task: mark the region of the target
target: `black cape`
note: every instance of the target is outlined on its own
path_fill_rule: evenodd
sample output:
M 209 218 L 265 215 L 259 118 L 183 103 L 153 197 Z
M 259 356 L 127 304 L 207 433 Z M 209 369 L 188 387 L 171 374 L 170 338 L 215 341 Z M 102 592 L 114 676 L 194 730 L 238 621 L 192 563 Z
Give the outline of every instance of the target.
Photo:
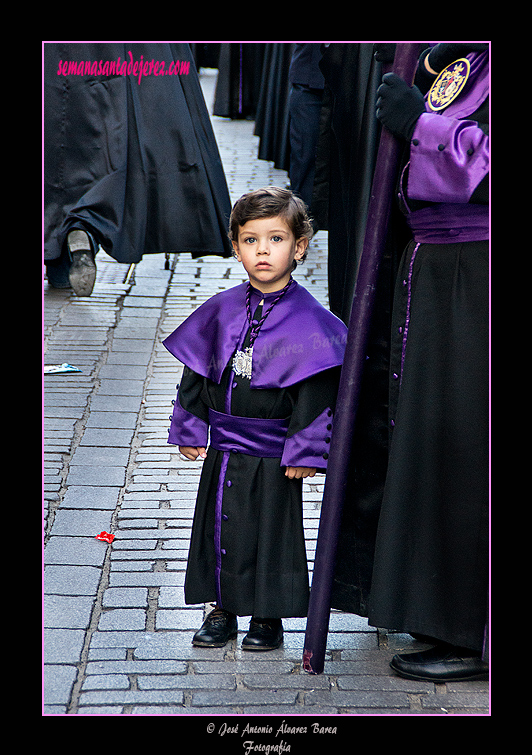
M 231 203 L 224 173 L 190 48 L 188 44 L 116 43 L 44 43 L 44 260 L 49 261 L 60 257 L 66 235 L 71 228 L 80 227 L 92 232 L 96 240 L 110 256 L 122 263 L 138 262 L 145 253 L 190 252 L 194 258 L 210 253 L 226 257 L 232 254 L 227 232 Z M 181 75 L 143 76 L 97 73 L 82 75 L 58 75 L 59 61 L 116 61 L 123 62 L 165 61 L 167 71 L 172 60 L 185 64 Z

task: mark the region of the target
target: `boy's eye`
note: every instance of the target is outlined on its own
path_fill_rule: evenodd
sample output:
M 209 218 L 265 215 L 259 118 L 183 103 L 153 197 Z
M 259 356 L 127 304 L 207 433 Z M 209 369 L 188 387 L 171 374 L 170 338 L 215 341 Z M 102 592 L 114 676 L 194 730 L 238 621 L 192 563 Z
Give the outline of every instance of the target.
M 243 241 L 244 244 L 252 244 L 257 243 L 258 240 L 257 237 L 253 237 L 249 236 L 251 237 L 245 237 Z M 283 241 L 283 237 L 279 235 L 275 235 L 271 237 L 271 241 L 278 243 Z

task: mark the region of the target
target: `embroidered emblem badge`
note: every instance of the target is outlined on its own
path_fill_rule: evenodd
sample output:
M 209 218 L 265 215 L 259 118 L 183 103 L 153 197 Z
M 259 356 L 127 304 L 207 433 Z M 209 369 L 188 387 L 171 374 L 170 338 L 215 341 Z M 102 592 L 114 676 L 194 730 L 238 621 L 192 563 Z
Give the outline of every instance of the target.
M 466 58 L 460 58 L 445 68 L 438 76 L 434 82 L 429 92 L 427 100 L 429 106 L 431 110 L 436 112 L 445 108 L 459 95 L 468 79 L 470 71 L 470 61 Z

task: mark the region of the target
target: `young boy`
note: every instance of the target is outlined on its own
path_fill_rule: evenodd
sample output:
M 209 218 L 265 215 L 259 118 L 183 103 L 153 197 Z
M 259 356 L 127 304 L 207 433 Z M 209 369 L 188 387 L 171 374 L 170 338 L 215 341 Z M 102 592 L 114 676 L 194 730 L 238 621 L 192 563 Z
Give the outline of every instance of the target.
M 346 326 L 292 279 L 292 271 L 305 256 L 312 231 L 303 202 L 286 189 L 271 187 L 247 193 L 236 202 L 230 218 L 230 234 L 236 258 L 241 261 L 250 281 L 218 294 L 202 305 L 163 342 L 167 349 L 185 365 L 171 421 L 168 442 L 179 446 L 186 459 L 204 459 L 195 512 L 185 584 L 186 603 L 217 603 L 193 639 L 194 646 L 221 647 L 237 634 L 237 616 L 251 616 L 250 628 L 242 643 L 242 650 L 270 650 L 279 646 L 283 638 L 282 618 L 307 615 L 309 587 L 302 517 L 302 479 L 326 469 L 339 372 L 345 348 Z M 206 452 L 209 429 L 210 445 Z

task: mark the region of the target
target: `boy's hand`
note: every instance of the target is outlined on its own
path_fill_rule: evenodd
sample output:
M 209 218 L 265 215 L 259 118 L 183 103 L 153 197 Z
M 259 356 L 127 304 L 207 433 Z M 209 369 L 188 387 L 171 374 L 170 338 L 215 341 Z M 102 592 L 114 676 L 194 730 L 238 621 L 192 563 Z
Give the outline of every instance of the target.
M 183 455 L 189 460 L 194 461 L 199 457 L 205 460 L 206 456 L 206 449 L 202 447 L 183 447 L 179 446 L 179 452 Z
M 316 473 L 316 468 L 298 467 L 290 467 L 290 466 L 286 468 L 285 476 L 286 476 L 292 479 L 297 479 L 309 477 L 313 477 Z

